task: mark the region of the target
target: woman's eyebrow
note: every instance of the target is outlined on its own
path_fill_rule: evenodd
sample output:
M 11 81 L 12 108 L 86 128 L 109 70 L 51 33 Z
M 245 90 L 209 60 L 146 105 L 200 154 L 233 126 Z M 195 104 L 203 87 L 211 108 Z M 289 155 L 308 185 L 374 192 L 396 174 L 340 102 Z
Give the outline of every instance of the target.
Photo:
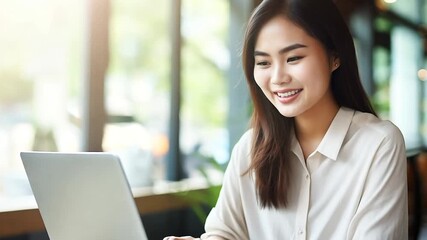
M 298 44 L 293 44 L 286 47 L 280 50 L 279 49 L 279 54 L 283 54 L 290 51 L 300 48 L 304 48 L 308 46 L 301 44 L 296 43 Z M 255 50 L 254 52 L 254 56 L 269 56 L 269 54 L 261 51 Z

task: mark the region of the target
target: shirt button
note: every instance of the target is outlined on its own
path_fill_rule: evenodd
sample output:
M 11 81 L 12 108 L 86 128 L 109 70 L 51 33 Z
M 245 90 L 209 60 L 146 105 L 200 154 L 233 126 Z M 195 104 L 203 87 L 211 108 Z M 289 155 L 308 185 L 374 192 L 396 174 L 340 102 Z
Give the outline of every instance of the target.
M 308 181 L 309 177 L 309 176 L 308 173 L 305 177 Z
M 304 232 L 301 228 L 298 232 L 299 235 L 302 235 Z

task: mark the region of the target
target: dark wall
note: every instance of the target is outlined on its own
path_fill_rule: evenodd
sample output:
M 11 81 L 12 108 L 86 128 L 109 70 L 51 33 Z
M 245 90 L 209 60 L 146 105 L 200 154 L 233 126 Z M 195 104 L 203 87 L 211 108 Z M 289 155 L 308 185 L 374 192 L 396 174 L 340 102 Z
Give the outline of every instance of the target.
M 144 226 L 149 240 L 162 240 L 166 236 L 172 235 L 179 236 L 200 236 L 204 231 L 203 227 L 203 223 L 199 220 L 191 209 L 183 209 L 179 210 L 175 210 L 152 214 L 148 214 L 141 216 L 142 221 Z M 0 238 L 0 240 L 49 240 L 48 236 L 46 232 L 38 232 L 25 235 L 4 238 Z

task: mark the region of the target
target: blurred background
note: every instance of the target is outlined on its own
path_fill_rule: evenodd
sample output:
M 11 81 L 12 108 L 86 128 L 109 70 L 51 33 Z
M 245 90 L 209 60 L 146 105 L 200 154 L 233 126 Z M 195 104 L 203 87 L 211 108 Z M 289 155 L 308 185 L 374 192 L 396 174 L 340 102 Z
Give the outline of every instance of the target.
M 86 0 L 0 0 L 0 205 L 4 199 L 17 198 L 32 195 L 18 152 L 31 150 L 72 152 L 79 151 L 105 151 L 117 153 L 121 158 L 131 186 L 136 188 L 155 186 L 166 182 L 203 177 L 213 163 L 225 167 L 232 147 L 247 128 L 251 110 L 251 105 L 240 64 L 240 52 L 244 27 L 249 15 L 260 0 Z M 345 17 L 354 36 L 363 84 L 380 116 L 394 122 L 403 132 L 411 162 L 409 176 L 416 184 L 416 202 L 410 207 L 419 220 L 423 218 L 422 191 L 423 175 L 420 157 L 424 151 L 427 141 L 427 0 L 336 0 L 337 4 Z M 209 173 L 220 182 L 221 171 L 214 170 Z

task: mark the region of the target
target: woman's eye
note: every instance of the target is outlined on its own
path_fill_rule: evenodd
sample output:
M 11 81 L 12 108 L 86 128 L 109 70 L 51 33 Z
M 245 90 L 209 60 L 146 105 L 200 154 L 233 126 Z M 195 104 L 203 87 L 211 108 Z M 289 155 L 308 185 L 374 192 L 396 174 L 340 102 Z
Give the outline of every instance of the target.
M 256 63 L 256 65 L 261 66 L 267 66 L 270 64 L 266 61 L 260 61 Z
M 299 56 L 294 56 L 296 57 L 291 57 L 287 59 L 287 61 L 288 63 L 297 61 L 303 58 Z

